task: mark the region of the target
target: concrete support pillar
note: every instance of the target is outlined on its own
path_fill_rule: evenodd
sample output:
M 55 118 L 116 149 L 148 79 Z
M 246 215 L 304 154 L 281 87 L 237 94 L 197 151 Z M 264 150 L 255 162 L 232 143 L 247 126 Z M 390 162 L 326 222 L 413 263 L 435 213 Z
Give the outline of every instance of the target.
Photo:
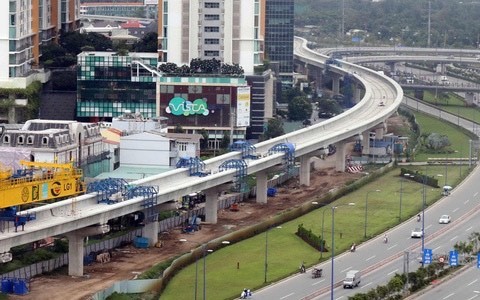
M 390 63 L 385 63 L 389 66 L 391 74 L 394 75 L 396 71 L 395 66 L 396 64 L 393 62 L 388 62 Z
M 355 104 L 359 103 L 361 99 L 361 96 L 362 90 L 358 84 L 356 84 L 354 85 L 353 96 L 353 100 Z
M 370 138 L 370 131 L 367 130 L 362 133 L 362 137 L 363 137 L 361 142 L 362 144 L 362 154 L 367 155 L 371 154 L 370 153 L 370 142 L 369 144 Z
M 84 238 L 88 236 L 107 233 L 110 229 L 109 225 L 103 224 L 104 225 L 93 226 L 87 227 L 70 232 L 66 234 L 69 241 L 69 253 L 68 274 L 71 276 L 83 276 L 84 266 L 83 268 L 84 248 Z
M 266 204 L 267 202 L 267 197 L 268 181 L 266 169 L 256 173 L 256 202 L 259 203 Z
M 218 198 L 218 189 L 216 188 L 212 188 L 204 191 L 206 199 L 205 206 L 205 223 L 216 224 L 217 222 Z
M 375 139 L 378 140 L 382 140 L 384 136 L 385 130 L 385 128 L 383 127 L 378 127 L 380 128 L 375 128 Z
M 308 155 L 304 155 L 300 157 L 300 162 L 299 177 L 300 183 L 301 185 L 310 186 L 310 168 L 311 164 L 310 163 L 310 158 L 312 158 Z
M 468 105 L 472 105 L 474 102 L 474 93 L 472 92 L 466 92 L 465 95 L 465 100 L 467 104 Z
M 69 257 L 68 266 L 68 276 L 83 276 L 84 268 L 83 262 L 84 254 L 84 236 L 73 233 L 67 235 L 69 243 L 69 252 L 68 259 Z
M 335 74 L 333 74 L 332 77 L 332 89 L 333 95 L 337 95 L 340 94 L 340 76 Z
M 336 148 L 335 158 L 336 162 L 335 163 L 336 171 L 345 172 L 346 165 L 345 164 L 346 147 L 346 143 L 344 141 L 340 141 L 335 144 Z
M 154 246 L 158 241 L 159 226 L 159 222 L 158 221 L 154 221 L 146 224 L 145 225 L 143 229 L 143 237 L 148 238 L 149 240 L 149 246 Z

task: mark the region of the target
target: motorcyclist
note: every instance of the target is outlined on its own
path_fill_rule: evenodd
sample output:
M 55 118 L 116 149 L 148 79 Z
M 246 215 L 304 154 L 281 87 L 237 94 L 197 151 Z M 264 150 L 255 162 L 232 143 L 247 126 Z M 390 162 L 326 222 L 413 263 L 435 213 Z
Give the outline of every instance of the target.
M 421 215 L 419 214 L 417 214 L 417 222 L 420 222 L 421 218 Z
M 352 243 L 350 250 L 351 252 L 355 252 L 356 248 L 356 244 L 354 243 Z
M 300 267 L 300 273 L 305 273 L 306 271 L 306 269 L 304 263 L 303 261 Z
M 383 239 L 384 243 L 388 243 L 388 239 L 387 234 L 385 234 Z

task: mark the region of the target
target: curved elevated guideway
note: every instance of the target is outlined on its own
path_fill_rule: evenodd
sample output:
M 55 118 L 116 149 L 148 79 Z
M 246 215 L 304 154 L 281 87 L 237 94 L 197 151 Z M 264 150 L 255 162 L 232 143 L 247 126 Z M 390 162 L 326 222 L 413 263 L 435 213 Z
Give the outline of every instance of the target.
M 273 147 L 282 143 L 289 143 L 295 145 L 295 158 L 310 157 L 320 150 L 325 149 L 331 144 L 339 143 L 381 124 L 398 109 L 403 98 L 402 88 L 392 79 L 363 67 L 344 62 L 341 67 L 331 66 L 331 70 L 340 74 L 350 74 L 366 89 L 363 99 L 352 108 L 344 113 L 326 121 L 302 129 L 255 145 L 258 159 L 245 159 L 246 174 L 257 174 L 257 184 L 262 176 L 266 178 L 265 171 L 274 166 L 284 164 L 286 154 L 269 152 Z M 68 269 L 71 275 L 83 274 L 83 256 L 82 239 L 75 242 L 75 232 L 86 227 L 105 223 L 110 219 L 145 209 L 145 199 L 141 197 L 109 205 L 98 203 L 97 194 L 91 193 L 22 212 L 23 213 L 36 213 L 36 220 L 27 223 L 23 232 L 3 232 L 0 236 L 0 253 L 9 251 L 11 247 L 35 241 L 50 236 L 69 233 L 70 249 L 70 266 L 74 262 L 76 266 Z M 196 191 L 205 191 L 212 190 L 221 185 L 235 180 L 236 170 L 229 169 L 219 172 L 219 165 L 231 159 L 242 159 L 242 153 L 236 151 L 205 161 L 205 169 L 212 171 L 204 177 L 190 176 L 188 169 L 181 168 L 133 182 L 132 185 L 154 186 L 158 188 L 158 193 L 151 208 Z M 327 57 L 308 50 L 305 39 L 295 38 L 295 56 L 307 64 L 323 68 Z M 216 222 L 217 197 L 207 197 L 206 209 L 207 221 Z M 145 230 L 153 232 L 152 237 L 156 236 L 155 227 L 148 229 L 148 223 Z M 337 152 L 338 160 L 345 162 L 342 152 Z M 306 168 L 308 160 L 301 164 Z M 266 189 L 266 183 L 260 188 Z M 158 225 L 159 222 L 150 222 Z M 385 104 L 380 106 L 380 101 Z

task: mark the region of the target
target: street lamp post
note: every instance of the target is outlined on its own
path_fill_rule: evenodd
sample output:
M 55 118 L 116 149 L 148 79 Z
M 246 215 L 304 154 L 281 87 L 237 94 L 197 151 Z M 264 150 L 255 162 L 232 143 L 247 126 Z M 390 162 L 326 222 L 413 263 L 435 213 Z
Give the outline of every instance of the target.
M 404 177 L 401 177 L 400 184 L 400 192 L 399 215 L 399 222 L 401 222 L 402 208 L 402 203 L 403 189 L 403 185 Z M 408 177 L 411 175 L 408 173 L 402 174 L 406 177 Z
M 424 233 L 425 227 L 425 215 L 426 195 L 426 187 L 427 173 L 427 169 L 428 165 L 426 165 L 425 168 L 425 174 L 423 178 L 423 184 L 422 203 L 422 237 L 421 235 L 422 243 L 422 256 L 424 253 L 425 245 L 424 241 L 425 231 Z M 422 268 L 424 265 L 424 259 L 422 259 Z
M 345 204 L 337 206 L 331 206 L 332 217 L 332 221 L 331 228 L 332 226 L 331 233 L 332 244 L 331 259 L 331 279 L 330 288 L 331 300 L 334 300 L 334 264 L 335 250 L 335 246 L 334 231 L 335 233 L 334 227 L 335 221 L 334 223 L 335 209 L 341 206 L 346 206 L 344 205 L 353 206 L 356 204 L 354 203 L 347 203 L 349 204 Z
M 271 228 L 268 228 L 265 232 L 265 251 L 264 268 L 264 283 L 267 283 L 268 264 L 268 234 Z M 280 226 L 275 227 L 279 229 L 283 228 Z
M 207 244 L 202 244 L 201 249 L 202 247 L 203 265 L 203 300 L 206 300 L 206 252 L 210 253 L 214 251 L 211 249 L 207 249 Z M 194 299 L 197 300 L 198 288 L 198 260 L 199 259 L 195 258 L 195 280 L 194 295 Z M 196 244 L 197 246 L 201 244 L 200 243 L 192 241 L 187 241 L 189 240 L 183 238 L 178 241 L 183 242 L 187 242 Z M 227 245 L 231 243 L 230 242 L 226 240 L 221 242 L 223 245 Z
M 364 227 L 364 238 L 368 237 L 367 236 L 367 226 L 368 204 L 368 197 L 369 193 L 374 192 L 380 192 L 380 190 L 373 190 L 371 191 L 367 191 L 365 201 L 365 210 Z

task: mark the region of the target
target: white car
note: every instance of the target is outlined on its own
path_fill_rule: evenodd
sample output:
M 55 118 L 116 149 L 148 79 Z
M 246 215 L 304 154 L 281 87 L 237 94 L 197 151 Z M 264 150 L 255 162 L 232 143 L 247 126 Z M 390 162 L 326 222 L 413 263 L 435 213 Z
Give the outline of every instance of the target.
M 421 238 L 423 235 L 423 230 L 420 228 L 414 228 L 416 229 L 412 230 L 411 234 L 411 238 Z
M 439 223 L 442 224 L 447 224 L 451 222 L 451 217 L 448 215 L 442 215 L 439 220 Z

